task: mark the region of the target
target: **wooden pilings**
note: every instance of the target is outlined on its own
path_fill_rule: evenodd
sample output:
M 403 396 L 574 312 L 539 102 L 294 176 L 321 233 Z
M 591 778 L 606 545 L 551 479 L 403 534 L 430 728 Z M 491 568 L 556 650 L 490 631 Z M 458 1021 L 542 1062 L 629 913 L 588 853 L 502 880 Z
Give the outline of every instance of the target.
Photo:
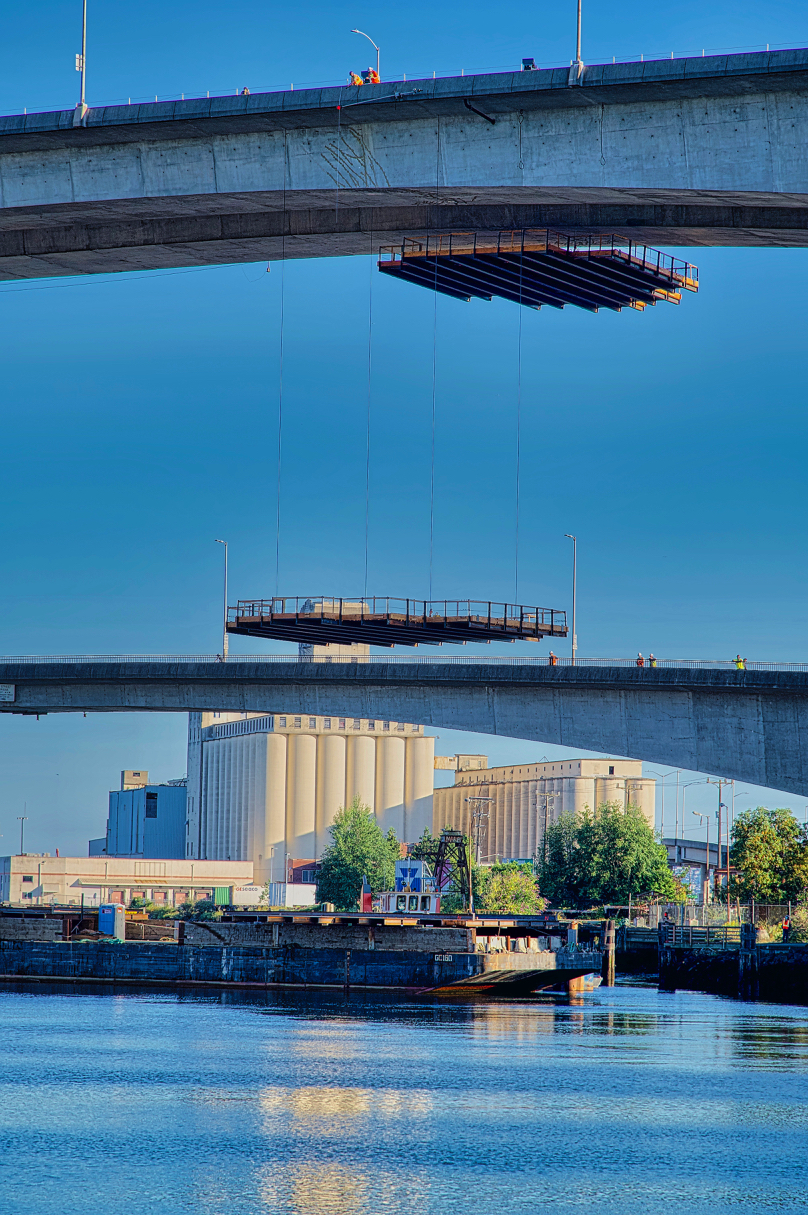
M 616 947 L 616 935 L 615 922 L 612 918 L 605 921 L 604 931 L 603 952 L 602 977 L 605 986 L 615 986 Z

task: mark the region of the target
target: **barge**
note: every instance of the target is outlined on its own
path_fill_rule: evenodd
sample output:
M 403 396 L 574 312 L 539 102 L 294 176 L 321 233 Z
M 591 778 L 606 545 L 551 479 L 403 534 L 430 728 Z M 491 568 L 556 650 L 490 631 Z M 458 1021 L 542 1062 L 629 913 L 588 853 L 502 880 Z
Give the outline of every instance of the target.
M 102 936 L 86 923 L 65 939 L 66 917 L 42 908 L 43 914 L 0 914 L 0 980 L 57 980 L 79 982 L 183 986 L 336 988 L 398 991 L 443 997 L 522 995 L 544 990 L 582 991 L 601 975 L 602 957 L 598 941 L 578 942 L 576 927 L 550 917 L 452 916 L 430 917 L 350 914 L 312 915 L 268 912 L 230 913 L 215 921 L 162 921 L 163 940 L 131 940 L 127 922 L 125 941 Z

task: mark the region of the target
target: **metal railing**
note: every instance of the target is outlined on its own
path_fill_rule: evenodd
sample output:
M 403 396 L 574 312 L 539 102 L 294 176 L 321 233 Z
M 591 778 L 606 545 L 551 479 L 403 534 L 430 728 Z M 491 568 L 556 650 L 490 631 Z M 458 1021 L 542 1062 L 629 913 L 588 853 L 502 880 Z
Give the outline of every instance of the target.
M 104 663 L 223 663 L 235 664 L 256 663 L 309 663 L 313 659 L 302 659 L 295 653 L 230 654 L 225 661 L 219 654 L 128 654 L 14 655 L 0 656 L 0 665 Z M 560 657 L 551 660 L 546 656 L 503 657 L 483 655 L 400 655 L 372 654 L 363 659 L 363 665 L 418 665 L 427 666 L 458 665 L 571 667 L 572 659 Z M 655 667 L 644 666 L 641 672 L 643 678 L 651 675 L 655 669 L 699 670 L 733 670 L 737 667 L 733 660 L 658 659 Z M 588 658 L 576 657 L 575 668 L 622 669 L 636 667 L 636 660 L 625 658 Z M 745 670 L 790 673 L 808 672 L 808 663 L 761 661 L 747 661 Z
M 661 936 L 664 943 L 675 947 L 696 948 L 713 948 L 717 949 L 740 948 L 741 936 L 741 926 L 737 924 L 717 926 L 681 926 L 670 924 L 662 926 Z
M 228 608 L 228 621 L 235 623 L 241 619 L 282 616 L 309 619 L 328 619 L 337 622 L 347 619 L 382 619 L 405 625 L 446 621 L 461 621 L 504 629 L 547 628 L 552 631 L 566 629 L 566 611 L 488 601 L 457 600 L 453 601 L 426 601 L 393 597 L 320 597 L 275 597 L 268 599 L 238 601 L 237 607 Z
M 439 257 L 518 254 L 555 251 L 570 256 L 593 258 L 606 255 L 628 264 L 630 268 L 652 273 L 669 280 L 672 286 L 698 292 L 698 268 L 692 264 L 615 234 L 599 235 L 561 233 L 547 229 L 442 233 L 427 234 L 425 238 L 405 238 L 401 246 L 385 246 L 380 249 L 379 262 L 402 261 L 409 257 Z

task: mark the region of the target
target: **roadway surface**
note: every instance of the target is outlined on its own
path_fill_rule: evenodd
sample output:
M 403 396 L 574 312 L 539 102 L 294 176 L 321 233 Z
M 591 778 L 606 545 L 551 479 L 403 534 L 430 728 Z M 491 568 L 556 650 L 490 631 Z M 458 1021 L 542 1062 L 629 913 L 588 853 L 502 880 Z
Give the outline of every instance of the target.
M 371 252 L 427 232 L 539 227 L 623 234 L 652 244 L 804 246 L 808 241 L 808 50 L 587 66 L 582 75 L 566 68 L 453 78 L 92 108 L 78 127 L 73 110 L 0 117 L 0 278 L 7 279 Z
M 267 658 L 218 662 L 213 659 L 104 659 L 0 660 L 0 698 L 0 709 L 6 713 L 105 712 L 217 710 L 243 712 L 332 715 L 350 718 L 399 721 L 552 743 L 712 773 L 808 797 L 808 670 L 742 670 L 678 666 L 647 667 L 586 665 L 549 667 L 534 661 L 477 662 L 383 661 L 326 663 Z

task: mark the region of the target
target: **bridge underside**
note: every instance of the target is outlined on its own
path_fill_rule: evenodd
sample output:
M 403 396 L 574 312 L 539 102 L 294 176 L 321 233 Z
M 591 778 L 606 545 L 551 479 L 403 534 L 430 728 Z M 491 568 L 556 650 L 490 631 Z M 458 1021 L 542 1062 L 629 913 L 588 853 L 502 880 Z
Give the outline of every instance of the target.
M 0 713 L 103 712 L 219 710 L 245 712 L 331 715 L 378 720 L 404 720 L 432 726 L 552 743 L 706 772 L 808 797 L 808 673 L 595 667 L 553 668 L 535 664 L 341 663 L 242 661 L 231 662 L 86 660 L 62 664 L 11 662 L 0 664 L 0 686 L 13 700 L 0 701 Z
M 808 50 L 610 65 L 387 83 L 361 88 L 331 88 L 91 108 L 77 127 L 74 111 L 0 117 L 0 279 L 377 253 L 380 246 L 437 233 L 548 228 L 574 234 L 615 234 L 652 246 L 808 246 Z
M 6 280 L 321 257 L 378 254 L 380 247 L 441 232 L 496 231 L 505 229 L 550 228 L 572 233 L 618 234 L 649 245 L 800 247 L 808 246 L 808 195 L 582 187 L 511 187 L 457 188 L 440 192 L 394 188 L 321 190 L 238 192 L 59 204 L 0 211 L 0 278 Z

